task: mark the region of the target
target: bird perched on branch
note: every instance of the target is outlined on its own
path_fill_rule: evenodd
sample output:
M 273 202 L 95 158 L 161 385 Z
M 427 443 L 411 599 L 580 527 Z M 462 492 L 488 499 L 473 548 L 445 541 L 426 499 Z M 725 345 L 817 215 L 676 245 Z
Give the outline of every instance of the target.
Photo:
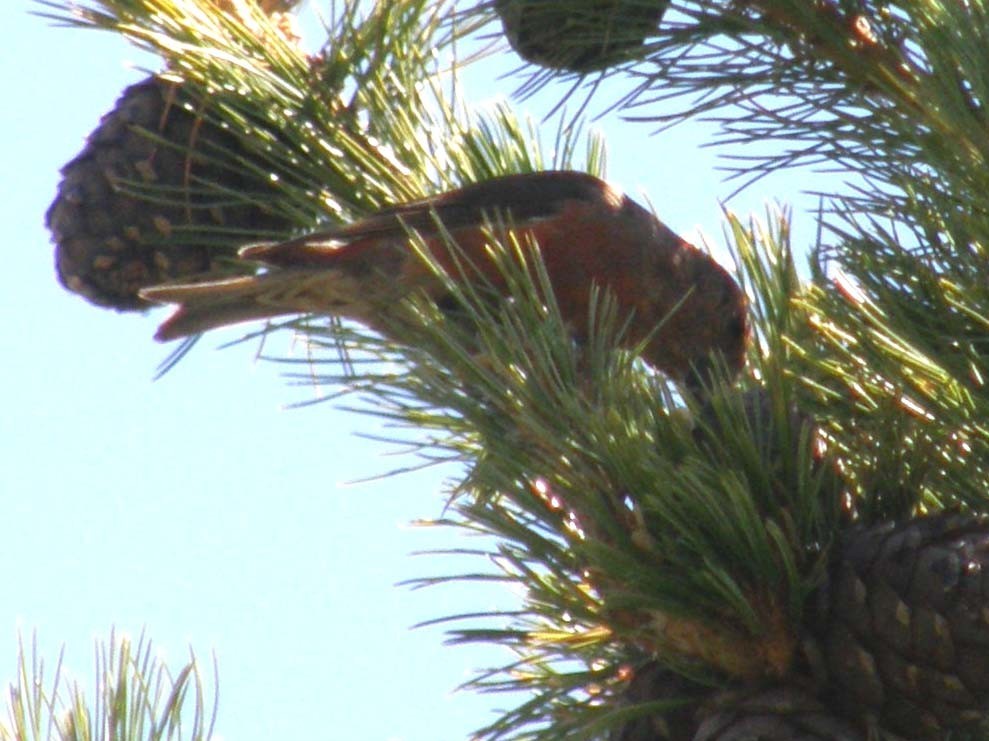
M 666 228 L 653 214 L 604 181 L 581 172 L 551 171 L 500 177 L 415 202 L 390 208 L 347 225 L 323 230 L 282 243 L 247 246 L 239 252 L 241 259 L 259 262 L 267 271 L 253 276 L 196 284 L 155 286 L 140 292 L 148 300 L 180 306 L 159 328 L 156 338 L 163 342 L 237 322 L 295 313 L 327 314 L 356 320 L 387 335 L 384 319 L 389 309 L 414 291 L 422 291 L 442 304 L 448 289 L 411 245 L 410 230 L 414 230 L 440 266 L 457 280 L 473 275 L 503 293 L 508 288 L 489 251 L 492 224 L 509 224 L 519 237 L 531 236 L 537 245 L 559 309 L 578 342 L 587 338 L 592 285 L 613 292 L 621 320 L 630 320 L 623 340 L 631 345 L 646 340 L 644 360 L 680 381 L 702 380 L 716 354 L 724 367 L 735 374 L 742 368 L 748 332 L 746 301 L 738 285 L 716 261 Z

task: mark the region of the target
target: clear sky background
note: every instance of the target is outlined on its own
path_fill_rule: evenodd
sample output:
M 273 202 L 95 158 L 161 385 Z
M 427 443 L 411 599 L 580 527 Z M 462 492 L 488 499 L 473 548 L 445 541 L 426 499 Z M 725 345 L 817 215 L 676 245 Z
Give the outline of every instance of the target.
M 7 102 L 0 120 L 5 163 L 0 180 L 6 276 L 0 296 L 4 410 L 0 417 L 0 555 L 5 566 L 0 603 L 0 687 L 14 678 L 18 633 L 37 634 L 42 655 L 53 664 L 63 643 L 69 676 L 90 683 L 94 641 L 108 638 L 111 627 L 136 637 L 145 629 L 165 659 L 178 668 L 192 647 L 206 665 L 215 651 L 220 671 L 219 736 L 225 739 L 347 739 L 351 741 L 457 741 L 488 721 L 503 699 L 452 691 L 476 669 L 510 658 L 496 651 L 443 646 L 443 628 L 409 629 L 418 621 L 515 602 L 499 589 L 448 587 L 411 591 L 397 581 L 458 570 L 452 559 L 411 557 L 412 551 L 465 545 L 461 535 L 408 525 L 413 519 L 441 514 L 445 473 L 437 470 L 349 486 L 402 464 L 387 446 L 358 436 L 378 430 L 375 420 L 321 404 L 299 409 L 287 406 L 313 398 L 317 391 L 288 383 L 278 365 L 253 361 L 253 345 L 217 350 L 238 331 L 208 337 L 174 371 L 155 383 L 151 376 L 168 351 L 150 338 L 162 314 L 122 315 L 95 308 L 57 285 L 43 216 L 56 190 L 59 173 L 125 86 L 142 78 L 136 51 L 112 34 L 54 28 L 30 14 L 30 1 L 0 3 L 6 46 L 0 64 Z M 701 231 L 721 243 L 720 201 L 735 189 L 717 171 L 717 151 L 700 148 L 712 131 L 697 123 L 653 136 L 651 127 L 609 117 L 596 123 L 609 136 L 609 177 L 635 196 L 647 195 L 663 220 L 689 238 Z M 796 244 L 813 241 L 816 199 L 799 194 L 821 184 L 805 171 L 764 180 L 729 202 L 735 212 L 763 214 L 765 204 L 778 198 L 796 204 Z M 519 79 L 496 79 L 519 64 L 507 53 L 487 68 L 466 74 L 466 93 L 477 102 L 511 94 Z M 561 92 L 551 91 L 519 105 L 542 117 Z M 599 96 L 599 110 L 624 88 L 620 80 Z

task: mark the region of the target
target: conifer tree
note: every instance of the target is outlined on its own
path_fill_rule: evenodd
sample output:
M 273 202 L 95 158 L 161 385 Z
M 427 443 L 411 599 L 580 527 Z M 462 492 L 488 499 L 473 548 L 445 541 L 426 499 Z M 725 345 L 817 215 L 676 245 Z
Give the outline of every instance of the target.
M 409 239 L 457 308 L 411 294 L 388 318 L 384 334 L 318 314 L 275 321 L 247 336 L 295 331 L 311 349 L 303 375 L 358 393 L 363 409 L 405 427 L 423 459 L 462 462 L 443 525 L 492 536 L 490 548 L 457 550 L 452 579 L 501 580 L 523 594 L 516 612 L 454 618 L 451 639 L 507 645 L 516 660 L 478 676 L 475 690 L 523 692 L 523 701 L 477 732 L 481 739 L 748 739 L 981 738 L 989 700 L 989 598 L 986 503 L 989 434 L 985 425 L 989 287 L 984 277 L 989 230 L 986 103 L 989 98 L 989 4 L 981 0 L 502 0 L 468 3 L 421 0 L 336 4 L 323 49 L 307 54 L 292 31 L 293 3 L 246 0 L 43 0 L 44 13 L 61 22 L 118 32 L 162 59 L 158 73 L 124 95 L 80 157 L 66 166 L 65 183 L 48 215 L 66 287 L 121 310 L 143 306 L 140 289 L 205 270 L 215 279 L 251 271 L 236 251 L 241 244 L 352 221 L 378 209 L 498 176 L 549 169 L 602 172 L 603 144 L 570 119 L 543 133 L 505 104 L 492 114 L 471 113 L 460 89 L 441 83 L 438 50 L 467 65 L 472 40 L 496 37 L 529 62 L 519 93 L 533 92 L 551 80 L 569 81 L 581 107 L 618 107 L 632 126 L 710 118 L 721 124 L 718 143 L 743 185 L 779 168 L 811 163 L 842 169 L 862 184 L 850 192 L 821 192 L 820 231 L 805 276 L 798 269 L 785 215 L 772 215 L 765 226 L 726 215 L 726 232 L 749 303 L 752 337 L 742 378 L 716 372 L 691 389 L 646 366 L 623 338 L 626 326 L 608 290 L 593 293 L 584 341 L 576 345 L 555 301 L 537 243 L 492 222 L 491 256 L 513 300 L 490 302 L 490 286 L 453 274 L 410 232 Z M 601 101 L 597 83 L 606 77 L 625 80 L 627 95 Z M 112 220 L 134 202 L 141 224 Z M 751 156 L 745 145 L 766 140 L 775 146 Z

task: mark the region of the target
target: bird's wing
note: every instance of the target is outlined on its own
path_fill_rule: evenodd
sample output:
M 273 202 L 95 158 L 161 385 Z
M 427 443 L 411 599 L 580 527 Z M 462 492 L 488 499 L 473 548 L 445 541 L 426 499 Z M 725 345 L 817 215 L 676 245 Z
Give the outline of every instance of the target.
M 581 212 L 620 209 L 625 197 L 594 176 L 575 172 L 543 172 L 503 177 L 382 211 L 349 225 L 323 230 L 280 243 L 252 245 L 241 249 L 240 256 L 278 269 L 258 275 L 216 282 L 151 287 L 140 292 L 148 300 L 181 306 L 161 327 L 156 338 L 167 340 L 235 322 L 300 312 L 331 313 L 374 325 L 375 313 L 413 289 L 442 290 L 432 273 L 406 249 L 395 249 L 406 242 L 409 228 L 416 231 L 436 248 L 433 254 L 446 269 L 457 270 L 440 245 L 440 225 L 453 234 L 467 259 L 487 280 L 498 283 L 498 271 L 483 260 L 487 238 L 480 228 L 486 220 L 509 219 L 515 227 L 532 230 L 540 244 L 558 244 L 560 238 L 543 240 L 543 230 L 554 230 L 560 222 L 572 226 Z M 589 241 L 593 254 L 598 241 Z
M 602 180 L 588 174 L 568 171 L 547 171 L 506 176 L 468 186 L 433 197 L 386 209 L 350 224 L 314 232 L 285 242 L 247 246 L 241 252 L 242 257 L 281 267 L 317 266 L 339 261 L 348 246 L 405 239 L 410 229 L 427 239 L 437 236 L 441 226 L 451 231 L 484 225 L 486 219 L 510 218 L 513 225 L 520 228 L 559 214 L 568 204 L 581 203 L 600 205 L 616 209 L 621 206 L 624 196 Z

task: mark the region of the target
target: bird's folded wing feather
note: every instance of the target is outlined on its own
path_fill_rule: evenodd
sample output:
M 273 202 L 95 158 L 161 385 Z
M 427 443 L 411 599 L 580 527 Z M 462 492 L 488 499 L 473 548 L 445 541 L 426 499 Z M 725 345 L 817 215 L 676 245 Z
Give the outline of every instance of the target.
M 328 259 L 340 260 L 340 247 L 355 243 L 404 240 L 411 229 L 427 239 L 437 236 L 441 228 L 452 231 L 468 227 L 480 227 L 488 220 L 506 219 L 518 228 L 557 215 L 568 202 L 608 203 L 616 207 L 621 196 L 599 179 L 582 173 L 549 171 L 508 176 L 467 186 L 458 190 L 387 209 L 350 224 L 318 231 L 280 243 L 252 245 L 241 250 L 241 257 L 280 267 L 318 266 Z

